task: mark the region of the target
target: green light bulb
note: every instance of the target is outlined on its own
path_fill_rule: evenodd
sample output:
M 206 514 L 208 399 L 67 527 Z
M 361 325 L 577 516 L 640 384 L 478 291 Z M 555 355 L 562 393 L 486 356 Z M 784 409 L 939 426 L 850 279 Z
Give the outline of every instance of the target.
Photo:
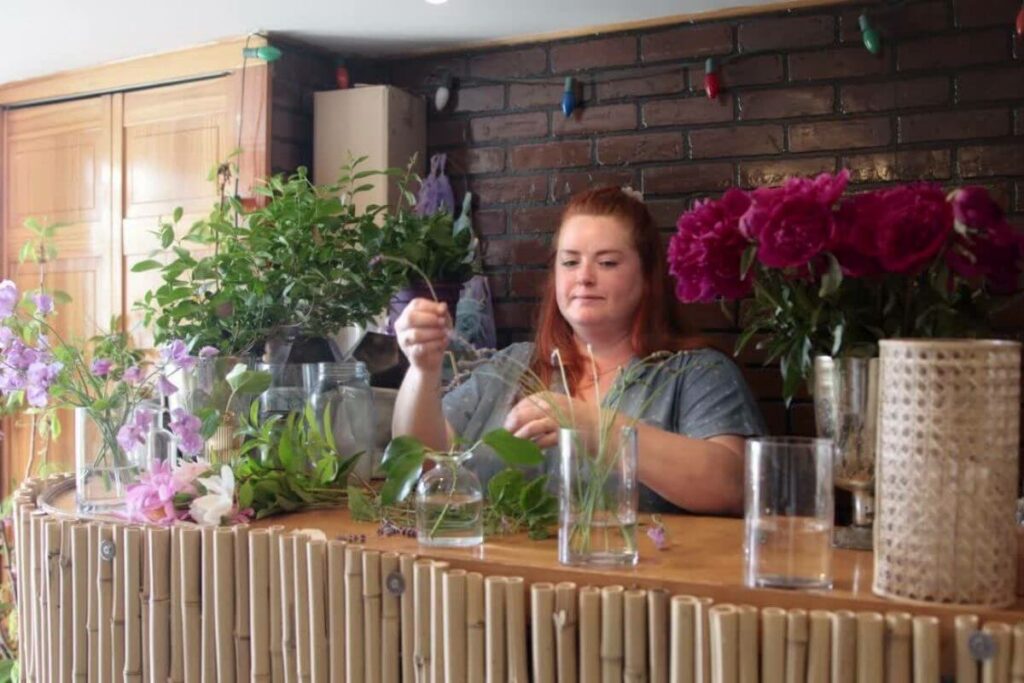
M 881 51 L 882 42 L 880 34 L 871 26 L 867 14 L 862 14 L 859 18 L 859 25 L 862 32 L 862 38 L 865 48 L 872 54 L 877 54 Z
M 270 45 L 253 48 L 243 48 L 243 57 L 259 59 L 268 62 L 274 62 L 282 56 L 282 51 L 278 48 Z

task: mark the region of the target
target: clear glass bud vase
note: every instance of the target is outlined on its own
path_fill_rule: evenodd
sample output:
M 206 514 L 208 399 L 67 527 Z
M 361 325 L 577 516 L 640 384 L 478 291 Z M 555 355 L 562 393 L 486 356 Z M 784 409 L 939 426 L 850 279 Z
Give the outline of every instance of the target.
M 573 429 L 561 429 L 559 442 L 561 475 L 560 492 L 559 562 L 568 565 L 631 566 L 638 562 L 636 533 L 638 501 L 637 474 L 637 442 L 635 428 L 625 427 L 620 429 L 603 429 L 596 435 Z
M 417 537 L 420 544 L 435 547 L 467 547 L 481 544 L 483 540 L 483 489 L 477 475 L 463 465 L 468 456 L 463 454 L 449 458 L 438 458 L 434 467 L 422 475 L 417 485 L 415 502 L 417 525 Z

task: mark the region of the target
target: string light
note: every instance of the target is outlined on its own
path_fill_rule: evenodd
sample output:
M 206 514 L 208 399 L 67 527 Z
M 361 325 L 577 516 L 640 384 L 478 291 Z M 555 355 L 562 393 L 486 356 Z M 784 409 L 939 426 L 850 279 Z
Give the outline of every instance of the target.
M 450 73 L 445 73 L 441 83 L 436 90 L 434 98 L 434 103 L 437 111 L 443 111 L 448 104 L 453 81 Z
M 707 97 L 712 100 L 717 98 L 720 91 L 720 79 L 717 68 L 717 61 L 713 58 L 708 58 L 705 63 L 705 70 L 704 87 Z
M 1022 5 L 1016 17 L 1016 21 L 1015 25 L 1016 31 L 1016 35 L 1019 37 L 1024 37 L 1024 2 L 1022 2 Z
M 350 86 L 350 75 L 347 66 L 343 60 L 339 60 L 336 65 L 335 70 L 335 80 L 336 84 L 339 89 L 348 89 Z
M 262 60 L 266 62 L 272 62 L 280 59 L 282 55 L 282 51 L 278 48 L 271 45 L 257 47 L 247 47 L 243 49 L 243 57 L 248 58 L 254 58 Z
M 577 105 L 574 78 L 570 76 L 565 78 L 564 90 L 561 102 L 561 108 L 565 117 L 568 118 L 572 115 Z
M 863 43 L 866 49 L 872 54 L 878 54 L 881 49 L 881 38 L 879 34 L 870 23 L 867 13 L 862 13 L 859 18 L 859 26 L 861 30 Z

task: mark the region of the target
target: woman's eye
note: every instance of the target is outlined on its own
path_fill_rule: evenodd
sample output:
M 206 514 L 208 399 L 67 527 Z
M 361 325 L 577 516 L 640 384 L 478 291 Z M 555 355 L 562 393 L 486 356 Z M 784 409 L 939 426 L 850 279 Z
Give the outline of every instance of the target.
M 571 267 L 577 265 L 578 262 L 574 260 L 563 260 L 560 264 L 564 267 Z
M 614 267 L 618 265 L 618 261 L 601 261 L 600 264 L 603 267 L 610 267 L 608 268 Z

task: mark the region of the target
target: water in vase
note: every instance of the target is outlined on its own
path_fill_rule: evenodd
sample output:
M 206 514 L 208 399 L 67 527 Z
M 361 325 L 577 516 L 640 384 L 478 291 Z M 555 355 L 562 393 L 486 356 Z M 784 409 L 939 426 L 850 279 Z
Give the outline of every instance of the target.
M 812 517 L 792 516 L 765 516 L 748 523 L 746 531 L 747 575 L 747 584 L 756 587 L 806 588 L 831 588 L 831 525 L 829 521 Z
M 478 493 L 454 493 L 450 495 L 443 491 L 439 491 L 421 498 L 417 501 L 417 537 L 420 544 L 437 547 L 465 547 L 478 545 L 483 542 L 483 496 Z

